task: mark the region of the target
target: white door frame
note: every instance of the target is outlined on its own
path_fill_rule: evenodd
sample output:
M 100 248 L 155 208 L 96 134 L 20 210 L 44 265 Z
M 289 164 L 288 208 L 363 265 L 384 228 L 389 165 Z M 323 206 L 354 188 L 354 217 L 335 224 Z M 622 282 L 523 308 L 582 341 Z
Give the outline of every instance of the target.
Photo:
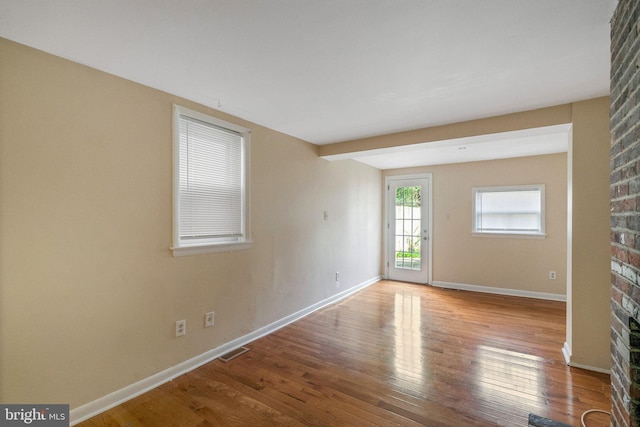
M 431 285 L 433 276 L 432 269 L 433 227 L 433 208 L 432 204 L 433 198 L 432 190 L 433 186 L 433 180 L 432 173 L 425 173 L 421 174 L 399 175 L 386 176 L 384 188 L 385 193 L 384 202 L 384 222 L 383 227 L 384 257 L 383 261 L 384 269 L 384 278 L 389 279 L 389 264 L 391 261 L 389 258 L 389 246 L 391 242 L 389 235 L 390 231 L 390 193 L 389 189 L 392 181 L 401 180 L 423 179 L 427 180 L 428 195 L 427 202 L 429 237 L 427 243 L 427 249 L 428 253 L 427 262 L 427 272 L 426 283 Z

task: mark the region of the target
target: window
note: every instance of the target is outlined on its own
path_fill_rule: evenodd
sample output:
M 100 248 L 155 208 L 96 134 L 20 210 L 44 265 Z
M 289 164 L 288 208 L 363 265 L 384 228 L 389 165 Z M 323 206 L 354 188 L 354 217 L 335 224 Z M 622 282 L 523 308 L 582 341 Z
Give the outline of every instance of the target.
M 250 130 L 179 106 L 174 106 L 174 243 L 173 250 L 174 256 L 208 252 L 246 248 L 250 245 L 249 218 L 249 176 L 248 171 L 250 147 Z
M 491 187 L 473 188 L 473 233 L 482 235 L 491 234 L 545 236 L 544 207 L 544 185 L 527 185 L 525 186 Z

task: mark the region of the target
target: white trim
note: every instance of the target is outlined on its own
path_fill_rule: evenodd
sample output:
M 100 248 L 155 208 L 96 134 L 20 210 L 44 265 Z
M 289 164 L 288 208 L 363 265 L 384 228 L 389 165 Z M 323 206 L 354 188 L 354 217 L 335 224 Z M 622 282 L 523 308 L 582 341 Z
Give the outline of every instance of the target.
M 562 351 L 565 361 L 566 364 L 569 365 L 571 364 L 571 361 L 570 361 L 572 353 L 569 344 L 565 341 L 563 346 Z
M 571 355 L 571 348 L 573 341 L 572 335 L 573 325 L 573 287 L 572 283 L 573 277 L 573 191 L 573 128 L 571 125 L 568 130 L 568 146 L 566 166 L 567 166 L 567 182 L 566 186 L 567 194 L 567 219 L 566 242 L 566 293 L 567 297 L 566 310 L 565 333 L 565 345 L 568 351 L 568 355 L 564 355 L 568 365 Z
M 174 366 L 79 407 L 70 410 L 70 425 L 75 425 L 159 386 L 177 377 L 211 361 L 230 351 L 263 337 L 318 310 L 343 299 L 381 280 L 380 275 L 364 282 L 287 316 L 279 320 L 233 340 Z
M 506 233 L 482 232 L 472 232 L 472 237 L 495 238 L 506 238 L 529 239 L 546 239 L 547 234 L 528 234 Z
M 435 281 L 431 284 L 435 287 L 486 293 L 514 296 L 538 299 L 557 301 L 566 302 L 566 295 L 529 291 L 513 289 L 492 287 L 467 284 L 439 281 Z
M 220 243 L 205 245 L 200 245 L 176 247 L 171 247 L 174 257 L 202 254 L 207 253 L 224 252 L 228 252 L 247 249 L 251 248 L 253 241 L 244 241 L 240 242 Z

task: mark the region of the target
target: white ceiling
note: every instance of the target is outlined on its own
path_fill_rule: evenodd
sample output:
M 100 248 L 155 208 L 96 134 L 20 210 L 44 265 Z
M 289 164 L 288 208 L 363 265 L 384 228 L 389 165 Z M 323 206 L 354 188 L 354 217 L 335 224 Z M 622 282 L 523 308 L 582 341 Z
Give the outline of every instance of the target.
M 317 144 L 323 144 L 504 114 L 603 96 L 609 94 L 609 23 L 617 0 L 277 0 L 94 0 L 0 0 L 0 36 L 203 104 Z

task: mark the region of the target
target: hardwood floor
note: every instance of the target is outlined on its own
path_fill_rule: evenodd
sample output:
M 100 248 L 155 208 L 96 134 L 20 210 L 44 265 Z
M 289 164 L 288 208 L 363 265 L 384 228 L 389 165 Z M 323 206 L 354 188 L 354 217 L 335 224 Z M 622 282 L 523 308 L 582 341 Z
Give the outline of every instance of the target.
M 565 366 L 561 351 L 565 336 L 565 303 L 449 290 L 388 281 L 382 281 L 334 305 L 321 310 L 249 345 L 250 351 L 227 363 L 215 360 L 143 395 L 84 422 L 79 426 L 343 426 L 526 426 L 529 412 L 579 427 L 581 414 L 590 408 L 610 409 L 610 376 Z M 591 415 L 588 426 L 609 426 L 608 416 Z

